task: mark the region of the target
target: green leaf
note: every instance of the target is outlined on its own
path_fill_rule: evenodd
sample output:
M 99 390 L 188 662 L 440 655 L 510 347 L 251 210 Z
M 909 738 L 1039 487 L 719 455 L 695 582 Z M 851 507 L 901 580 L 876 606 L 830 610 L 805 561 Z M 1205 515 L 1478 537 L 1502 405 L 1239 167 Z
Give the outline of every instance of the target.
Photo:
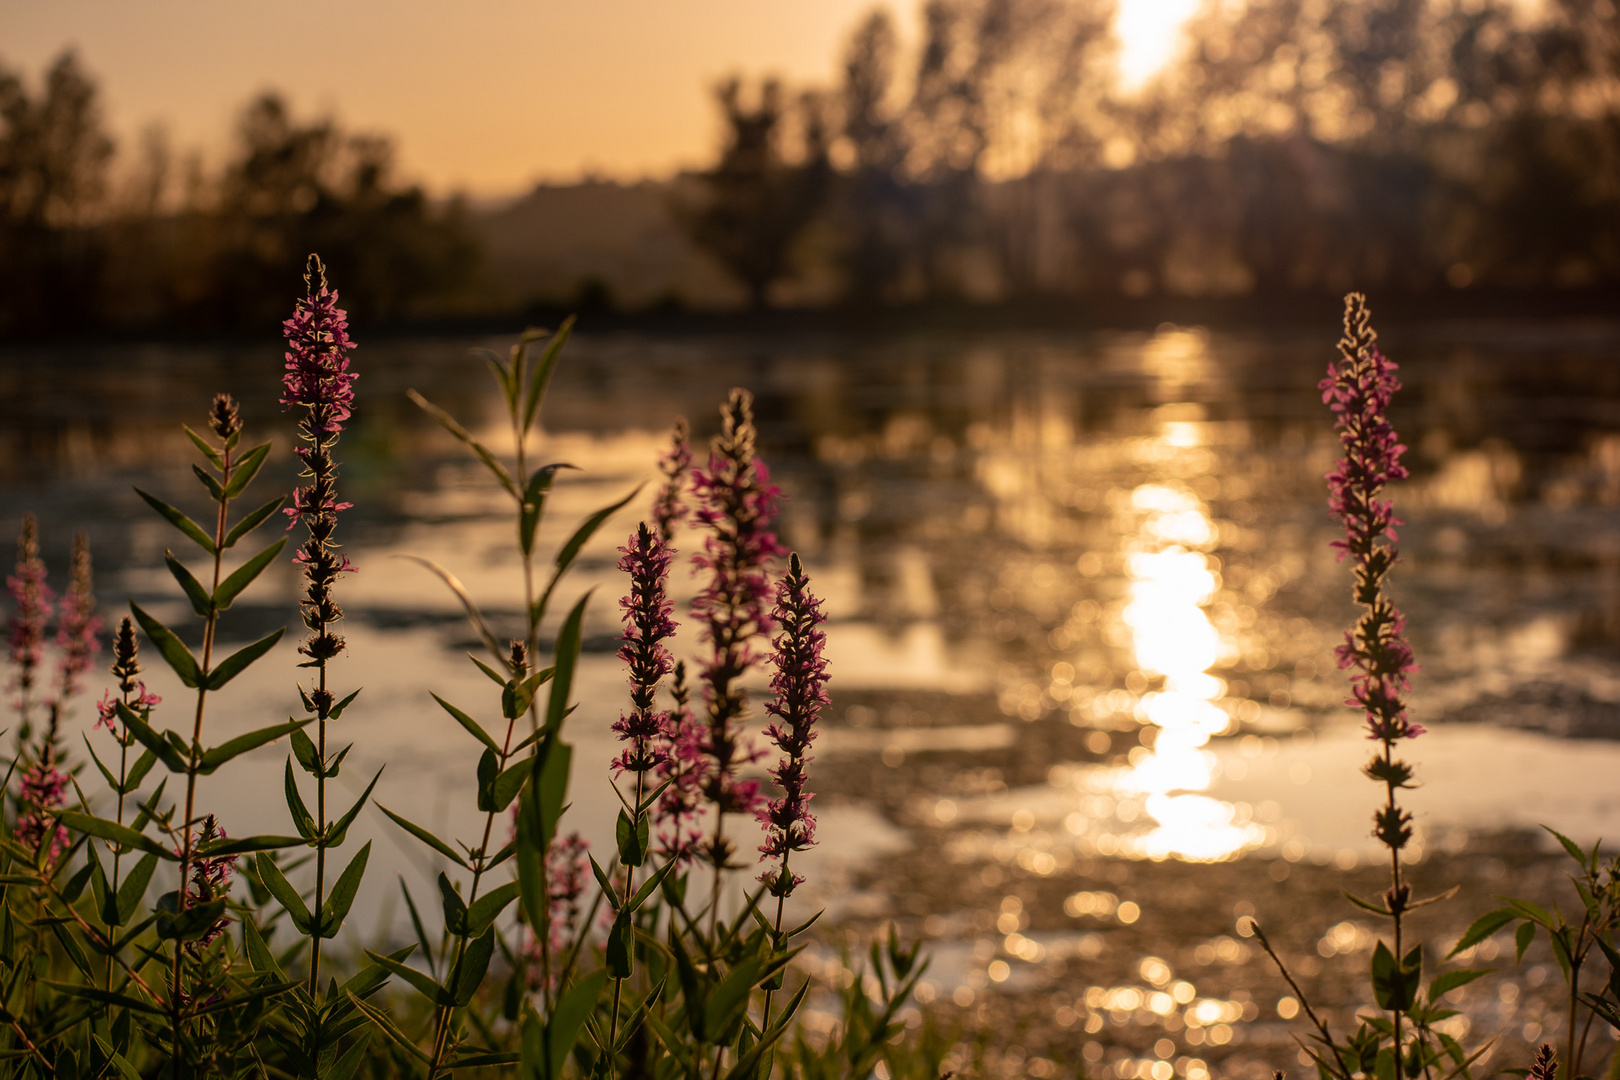
M 627 867 L 638 867 L 643 865 L 650 843 L 649 819 L 644 816 L 634 821 L 621 807 L 616 824 L 616 840 L 621 864 Z
M 399 875 L 398 880 L 407 905 L 412 924 L 430 971 L 436 978 L 436 967 L 430 942 L 416 905 L 403 875 Z
M 191 572 L 173 555 L 172 551 L 165 550 L 165 562 L 171 574 L 179 584 L 190 601 L 194 611 L 198 616 L 206 619 L 211 613 L 209 596 L 208 592 Z
M 584 612 L 592 594 L 589 590 L 575 605 L 566 618 L 558 636 L 554 652 L 553 675 L 545 722 L 546 730 L 560 733 L 562 722 L 568 710 L 568 700 L 581 646 L 581 628 Z
M 1371 977 L 1376 999 L 1380 1008 L 1388 1011 L 1405 1010 L 1413 1004 L 1416 998 L 1418 972 L 1407 965 L 1397 963 L 1393 954 L 1385 943 L 1381 941 L 1376 946 L 1371 963 Z
M 124 1080 L 142 1080 L 138 1071 L 120 1054 L 114 1050 L 112 1046 L 98 1035 L 92 1035 L 97 1047 Z
M 607 941 L 605 958 L 608 969 L 615 979 L 630 979 L 634 972 L 633 940 L 634 936 L 633 913 L 628 908 L 618 912 L 615 918 Z
M 217 553 L 212 537 L 200 525 L 176 508 L 137 487 L 135 491 L 144 501 L 181 532 L 196 543 L 211 556 Z
M 1520 917 L 1516 912 L 1506 907 L 1484 913 L 1473 922 L 1445 958 L 1450 959 L 1462 951 L 1483 941 L 1496 933 L 1509 923 Z
M 373 779 L 359 798 L 344 815 L 328 828 L 328 847 L 339 847 L 346 838 L 347 831 L 366 803 L 380 778 L 382 770 L 381 766 Z
M 159 939 L 185 941 L 198 939 L 208 932 L 224 913 L 226 900 L 221 898 L 192 906 L 177 914 L 160 909 L 157 916 L 156 929 Z
M 143 630 L 187 688 L 198 688 L 200 675 L 199 665 L 190 651 L 170 629 L 147 613 L 133 601 L 129 601 L 132 611 Z
M 749 996 L 760 976 L 761 962 L 756 958 L 748 958 L 738 963 L 709 994 L 705 1005 L 704 1026 L 710 1041 L 722 1045 L 729 1044 L 734 1038 L 744 1016 Z
M 231 477 L 224 489 L 224 497 L 234 498 L 241 494 L 258 473 L 270 449 L 270 444 L 266 443 L 248 450 L 238 462 L 233 463 Z
M 529 778 L 532 767 L 529 759 L 525 758 L 510 766 L 497 776 L 492 786 L 494 808 L 497 812 L 506 810 L 514 798 L 518 795 Z
M 94 986 L 64 983 L 42 980 L 44 984 L 63 994 L 150 1015 L 165 1016 L 165 1010 L 155 1004 L 117 992 L 104 990 Z
M 61 921 L 51 920 L 48 925 L 74 967 L 89 980 L 94 978 L 89 960 L 74 934 Z
M 298 892 L 288 881 L 275 861 L 262 853 L 255 861 L 260 880 L 287 912 L 299 932 L 307 936 L 311 934 L 312 920 L 308 907 Z
M 427 845 L 465 869 L 471 869 L 463 858 L 449 845 L 424 828 L 414 824 L 378 803 L 378 809 L 405 830 Z
M 496 751 L 486 748 L 481 755 L 477 767 L 477 805 L 479 810 L 487 813 L 495 811 L 493 786 L 498 774 L 499 766 Z
M 352 1005 L 364 1015 L 398 1046 L 425 1064 L 430 1063 L 432 1058 L 399 1029 L 385 1012 L 367 1004 L 350 991 L 348 997 Z
M 1516 954 L 1516 960 L 1521 961 L 1525 952 L 1533 940 L 1536 928 L 1536 923 L 1526 921 L 1522 923 L 1515 932 Z
M 418 563 L 440 578 L 462 603 L 466 616 L 484 644 L 498 663 L 505 665 L 506 657 L 491 630 L 463 585 L 456 576 L 432 560 L 410 555 L 398 555 L 397 557 Z M 506 681 L 496 675 L 496 681 L 504 686 Z
M 290 758 L 286 761 L 284 777 L 284 799 L 295 826 L 301 836 L 308 840 L 317 839 L 318 826 L 301 795 L 296 783 L 292 767 L 292 762 Z
M 262 728 L 229 740 L 204 752 L 201 758 L 198 771 L 203 775 L 209 775 L 237 756 L 296 731 L 312 722 L 308 720 L 296 721 L 290 720 L 285 723 Z
M 521 1053 L 471 1050 L 459 1050 L 446 1064 L 446 1069 L 495 1067 L 521 1064 Z
M 116 919 L 114 924 L 120 926 L 127 925 L 140 907 L 158 864 L 158 855 L 147 852 L 119 885 L 116 898 Z
M 148 752 L 164 762 L 171 771 L 182 773 L 189 769 L 186 756 L 177 751 L 168 739 L 151 728 L 142 717 L 119 701 L 116 705 L 117 715 L 129 731 L 146 747 Z
M 1471 969 L 1447 972 L 1437 976 L 1432 980 L 1427 992 L 1428 1002 L 1432 1004 L 1440 999 L 1444 994 L 1494 972 L 1495 969 Z
M 569 338 L 575 322 L 575 316 L 568 316 L 548 342 L 528 385 L 521 426 L 525 431 L 531 426 L 538 412 L 562 349 Z
M 787 1003 L 778 1019 L 753 1047 L 738 1056 L 736 1063 L 726 1075 L 725 1080 L 743 1080 L 754 1075 L 763 1057 L 783 1036 L 808 992 L 810 983 L 806 982 Z
M 54 814 L 60 822 L 71 830 L 93 836 L 119 844 L 127 850 L 138 850 L 177 862 L 179 856 L 143 834 L 127 826 L 79 812 L 63 810 Z
M 467 915 L 468 935 L 473 936 L 480 935 L 490 928 L 503 910 L 519 895 L 521 887 L 519 882 L 511 881 L 480 897 L 468 908 Z
M 157 760 L 157 755 L 150 749 L 145 749 L 126 775 L 125 782 L 120 793 L 128 794 L 136 790 Z
M 242 671 L 273 648 L 285 633 L 284 628 L 279 628 L 263 638 L 237 651 L 215 666 L 207 674 L 207 689 L 220 690 Z
M 519 516 L 520 547 L 525 557 L 532 553 L 535 536 L 544 505 L 545 495 L 551 486 L 558 470 L 576 468 L 566 463 L 555 463 L 538 468 L 529 478 L 522 495 Z
M 237 838 L 223 838 L 199 845 L 198 854 L 214 857 L 224 857 L 273 850 L 279 850 L 306 844 L 307 838 L 281 835 L 259 835 Z
M 567 1057 L 578 1042 L 580 1032 L 594 1010 L 608 977 L 606 969 L 599 969 L 577 981 L 574 985 L 557 1003 L 543 1032 L 544 1061 L 548 1069 L 547 1076 L 550 1080 L 561 1080 Z
M 226 535 L 223 547 L 227 549 L 232 547 L 240 540 L 261 525 L 279 510 L 285 501 L 285 496 L 279 496 L 258 507 L 240 520 Z
M 599 510 L 584 521 L 559 551 L 555 561 L 556 567 L 554 578 L 559 577 L 573 562 L 584 545 L 606 520 L 626 505 L 638 495 L 644 485 L 639 485 L 622 499 Z
M 354 691 L 336 703 L 331 709 L 328 714 L 328 718 L 334 720 L 339 719 L 348 706 L 357 698 L 363 687 Z
M 471 942 L 463 957 L 461 969 L 457 979 L 453 997 L 453 1005 L 463 1007 L 470 1003 L 485 975 L 494 951 L 494 930 L 488 930 Z
M 230 608 L 235 598 L 277 558 L 288 542 L 284 537 L 277 540 L 246 561 L 223 581 L 213 593 L 213 601 L 217 610 L 223 611 Z
M 289 733 L 290 744 L 295 760 L 306 773 L 317 777 L 321 776 L 321 763 L 318 749 L 313 741 L 301 729 L 295 728 Z
M 519 490 L 506 469 L 489 450 L 471 436 L 462 425 L 447 412 L 430 402 L 413 388 L 406 391 L 411 400 L 437 420 L 445 429 L 466 446 L 485 464 L 503 486 L 515 497 L 522 498 Z
M 474 720 L 466 713 L 449 703 L 434 692 L 431 696 L 466 730 L 481 742 L 490 752 L 498 754 L 500 750 L 499 746 L 487 732 Z
M 345 868 L 332 887 L 332 891 L 321 909 L 321 937 L 329 939 L 335 936 L 352 906 L 365 871 L 371 847 L 369 840 Z
M 182 428 L 193 443 L 210 461 L 217 469 L 224 470 L 224 460 L 220 452 L 200 436 L 187 425 L 182 424 Z
M 462 936 L 467 935 L 467 908 L 465 902 L 445 874 L 441 872 L 438 876 L 437 883 L 440 892 L 446 930 L 453 935 Z
M 209 492 L 211 498 L 218 502 L 225 498 L 223 486 L 215 478 L 198 466 L 194 465 L 192 467 L 194 474 Z

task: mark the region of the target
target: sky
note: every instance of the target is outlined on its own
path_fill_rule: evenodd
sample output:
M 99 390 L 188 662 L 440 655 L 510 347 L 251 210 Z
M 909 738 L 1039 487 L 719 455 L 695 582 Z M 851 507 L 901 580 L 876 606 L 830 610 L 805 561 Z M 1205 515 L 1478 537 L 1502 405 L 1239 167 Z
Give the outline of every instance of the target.
M 162 124 L 175 147 L 218 155 L 227 144 L 235 115 L 251 96 L 271 88 L 281 91 L 300 116 L 332 115 L 348 129 L 393 135 L 401 174 L 437 192 L 495 196 L 523 191 L 538 181 L 566 182 L 594 174 L 626 179 L 664 175 L 709 159 L 720 136 L 710 88 L 727 74 L 779 74 L 791 83 L 834 84 L 848 31 L 874 7 L 873 0 L 399 0 L 278 0 L 271 4 L 232 0 L 0 0 L 0 63 L 35 84 L 45 65 L 69 46 L 101 85 L 107 125 L 125 149 L 150 125 Z M 1120 20 L 1125 78 L 1137 81 L 1170 56 L 1177 28 L 1195 0 L 1123 0 Z M 905 35 L 914 36 L 916 2 L 899 0 L 891 6 Z

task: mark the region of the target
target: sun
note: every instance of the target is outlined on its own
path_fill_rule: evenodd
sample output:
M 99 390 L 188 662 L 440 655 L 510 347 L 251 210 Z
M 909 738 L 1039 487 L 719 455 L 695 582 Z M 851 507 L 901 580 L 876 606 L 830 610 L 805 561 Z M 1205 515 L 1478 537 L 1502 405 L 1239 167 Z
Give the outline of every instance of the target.
M 1114 27 L 1122 45 L 1119 60 L 1121 81 L 1126 88 L 1138 88 L 1168 63 L 1173 57 L 1179 44 L 1182 25 L 1198 6 L 1198 0 L 1121 0 Z

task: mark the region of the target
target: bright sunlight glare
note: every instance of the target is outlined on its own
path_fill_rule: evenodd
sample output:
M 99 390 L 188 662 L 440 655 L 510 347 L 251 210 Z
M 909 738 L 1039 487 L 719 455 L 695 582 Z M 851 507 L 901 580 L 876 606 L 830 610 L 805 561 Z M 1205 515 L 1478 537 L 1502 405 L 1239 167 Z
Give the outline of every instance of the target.
M 1140 86 L 1167 64 L 1175 54 L 1182 25 L 1197 7 L 1197 0 L 1121 0 L 1114 27 L 1122 45 L 1119 60 L 1121 80 L 1126 88 L 1133 88 Z

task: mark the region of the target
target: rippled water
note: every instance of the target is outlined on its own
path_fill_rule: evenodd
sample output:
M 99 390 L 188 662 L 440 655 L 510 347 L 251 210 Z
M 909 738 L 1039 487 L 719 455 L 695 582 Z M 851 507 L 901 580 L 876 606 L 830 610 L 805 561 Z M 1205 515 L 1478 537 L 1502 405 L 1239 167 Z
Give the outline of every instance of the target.
M 928 995 L 990 1023 L 1006 1003 L 1052 1021 L 1068 1052 L 1123 1077 L 1254 1068 L 1267 1055 L 1291 1061 L 1273 987 L 1234 932 L 1231 915 L 1302 870 L 1280 896 L 1304 895 L 1303 874 L 1362 876 L 1376 890 L 1366 755 L 1330 652 L 1351 615 L 1347 571 L 1333 560 L 1322 480 L 1336 447 L 1315 387 L 1337 334 L 1330 325 L 1311 335 L 1224 334 L 1169 326 L 1149 334 L 930 336 L 809 340 L 577 338 L 546 407 L 544 456 L 577 464 L 550 507 L 552 545 L 568 523 L 647 480 L 667 428 L 682 413 L 707 435 L 728 386 L 756 391 L 763 451 L 788 496 L 781 529 L 827 596 L 835 707 L 815 765 L 824 824 L 809 897 L 853 930 L 890 916 L 935 939 Z M 1422 778 L 1414 859 L 1463 868 L 1544 867 L 1533 844 L 1509 858 L 1499 845 L 1545 821 L 1588 843 L 1620 829 L 1620 440 L 1620 329 L 1609 325 L 1388 327 L 1383 338 L 1407 381 L 1395 412 L 1415 476 L 1394 493 L 1407 525 L 1395 580 L 1420 660 L 1413 711 L 1433 733 L 1412 748 Z M 462 655 L 474 644 L 443 586 L 398 554 L 424 555 L 450 567 L 496 620 L 516 625 L 520 581 L 505 496 L 402 396 L 411 385 L 465 418 L 494 447 L 504 446 L 493 387 L 465 340 L 363 343 L 357 418 L 343 445 L 348 551 L 361 572 L 341 583 L 350 651 L 335 667 L 336 685 L 367 688 L 340 726 L 357 746 L 340 781 L 356 794 L 382 764 L 377 800 L 446 834 L 472 834 L 475 745 L 428 698 L 430 688 L 479 716 L 497 713 L 488 685 Z M 173 540 L 129 491 L 132 483 L 196 506 L 180 421 L 198 424 L 211 392 L 228 387 L 244 400 L 250 428 L 277 438 L 265 488 L 290 483 L 289 426 L 274 404 L 279 353 L 268 348 L 14 349 L 0 360 L 0 529 L 35 509 L 57 569 L 75 526 L 90 530 L 105 611 L 131 595 L 165 618 L 183 618 L 161 555 Z M 597 588 L 572 735 L 579 747 L 572 814 L 589 837 L 606 840 L 615 806 L 600 780 L 624 686 L 612 649 L 620 591 L 611 551 L 636 520 L 628 510 L 589 548 L 569 591 Z M 286 830 L 278 783 L 285 750 L 271 747 L 204 785 L 232 833 Z M 222 694 L 208 724 L 222 736 L 285 717 L 297 705 L 288 645 Z M 362 927 L 387 925 L 401 914 L 387 870 L 419 880 L 435 867 L 374 820 L 365 835 L 379 838 Z M 282 567 L 226 627 L 242 639 L 294 620 L 291 568 Z M 1370 947 L 1372 930 L 1301 900 L 1320 958 Z M 1233 970 L 1214 990 L 1175 971 Z M 1214 921 L 1160 917 L 1193 903 Z M 158 692 L 178 701 L 178 686 L 154 672 Z

